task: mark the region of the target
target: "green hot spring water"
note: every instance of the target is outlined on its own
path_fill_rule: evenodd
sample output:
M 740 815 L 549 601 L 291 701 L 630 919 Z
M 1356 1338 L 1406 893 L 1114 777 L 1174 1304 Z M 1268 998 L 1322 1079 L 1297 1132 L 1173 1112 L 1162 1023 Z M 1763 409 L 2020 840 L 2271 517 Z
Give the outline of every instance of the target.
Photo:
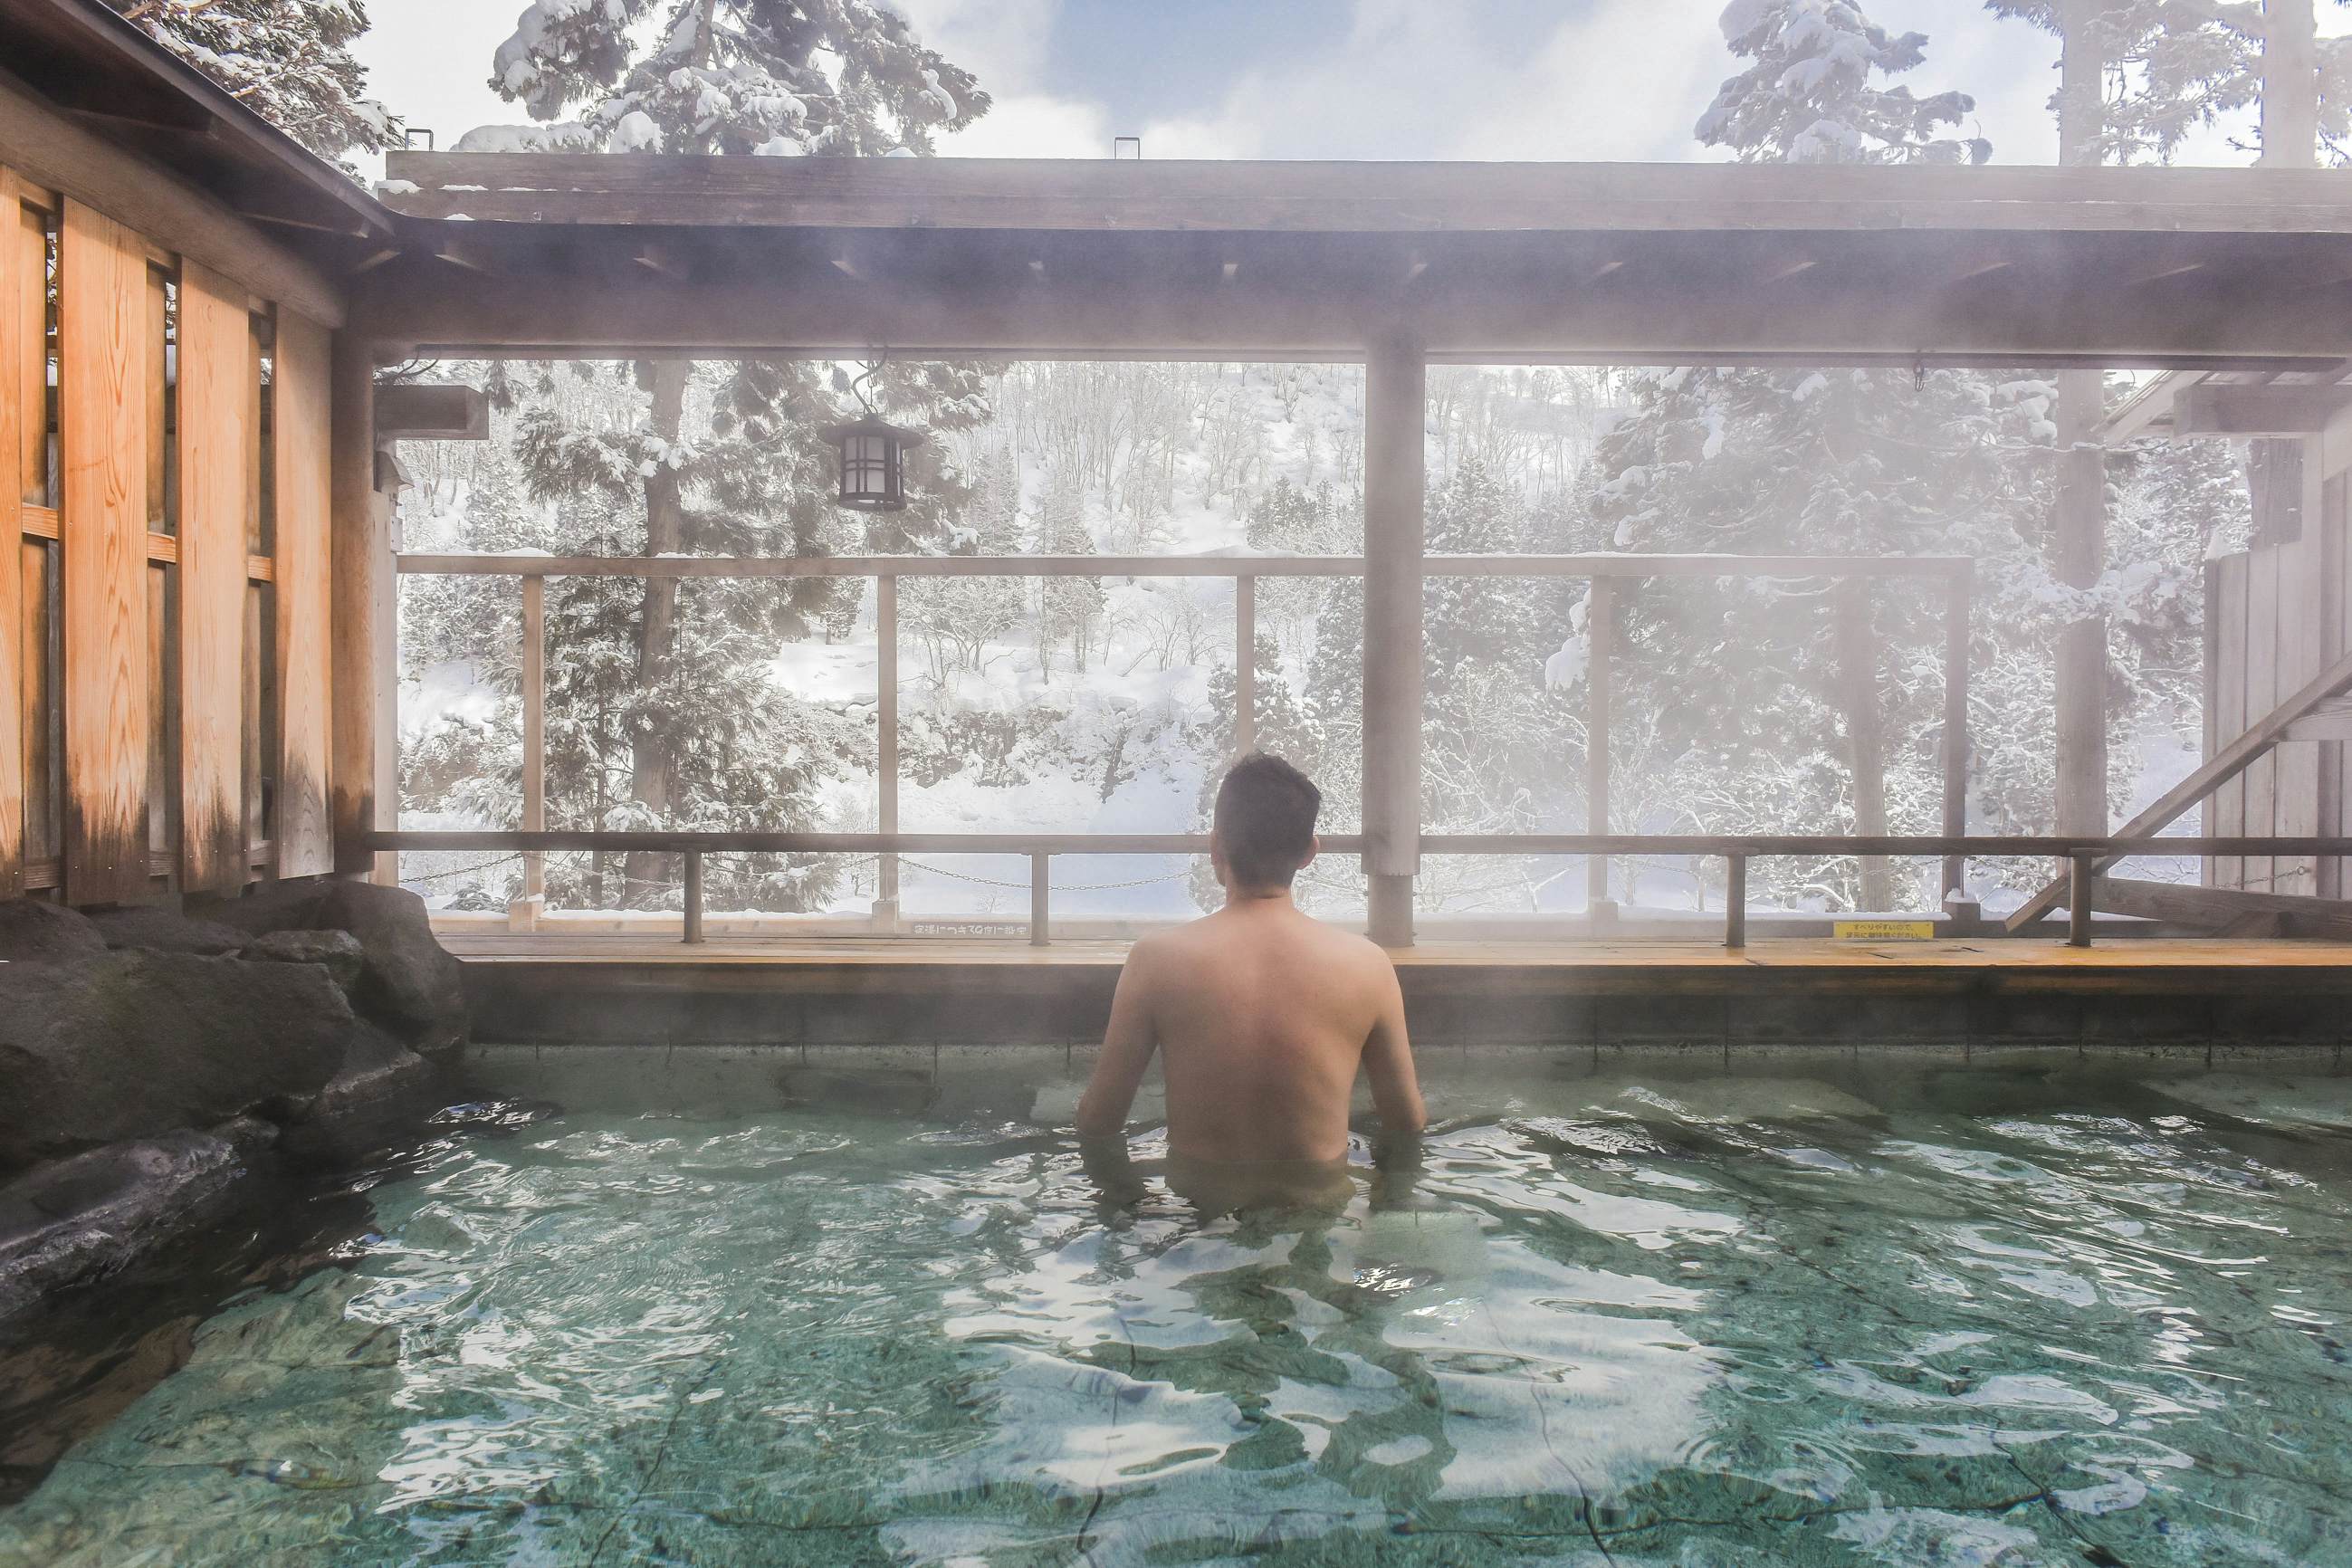
M 401 1160 L 283 1200 L 355 1206 L 363 1220 L 333 1257 L 202 1307 L 166 1375 L 151 1373 L 0 1509 L 0 1561 L 12 1564 L 2352 1564 L 2352 1084 L 2324 1054 L 2288 1064 L 2025 1057 L 1423 1052 L 1435 1124 L 1417 1172 L 1364 1169 L 1345 1209 L 1204 1217 L 1160 1181 L 1146 1131 L 1131 1173 L 1088 1171 L 1066 1130 L 1082 1068 L 1058 1052 L 841 1054 L 603 1050 L 480 1053 L 469 1095 Z

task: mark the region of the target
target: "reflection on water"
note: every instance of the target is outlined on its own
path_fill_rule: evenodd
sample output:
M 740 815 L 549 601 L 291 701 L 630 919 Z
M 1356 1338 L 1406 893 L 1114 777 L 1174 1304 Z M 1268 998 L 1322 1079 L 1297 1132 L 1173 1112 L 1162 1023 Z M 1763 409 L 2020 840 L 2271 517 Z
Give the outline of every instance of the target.
M 0 1561 L 42 1563 L 1211 1564 L 1214 1563 L 2305 1563 L 2352 1561 L 2352 1382 L 2340 1321 L 2352 1275 L 2352 1093 L 2334 1076 L 1870 1066 L 1842 1057 L 1726 1077 L 1720 1058 L 1459 1058 L 1429 1065 L 1435 1130 L 1418 1150 L 1363 1151 L 1336 1186 L 1235 1211 L 1140 1139 L 1131 1161 L 1085 1155 L 1055 1123 L 1072 1080 L 1059 1055 L 779 1070 L 747 1054 L 689 1064 L 556 1054 L 491 1061 L 484 1099 L 445 1118 L 425 1157 L 368 1187 L 375 1229 L 351 1262 L 235 1301 L 198 1326 L 190 1361 L 69 1454 L 0 1525 Z

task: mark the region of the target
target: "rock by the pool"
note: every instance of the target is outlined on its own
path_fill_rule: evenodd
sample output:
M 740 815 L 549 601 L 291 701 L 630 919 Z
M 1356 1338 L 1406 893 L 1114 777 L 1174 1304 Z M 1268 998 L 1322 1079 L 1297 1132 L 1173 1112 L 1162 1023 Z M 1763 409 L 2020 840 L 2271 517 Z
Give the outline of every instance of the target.
M 205 1211 L 227 1190 L 240 1165 L 239 1149 L 228 1138 L 183 1129 L 148 1139 L 110 1144 L 40 1168 L 0 1187 L 0 1320 L 50 1292 L 107 1276 Z
M 101 911 L 89 917 L 108 947 L 218 956 L 237 952 L 248 940 L 247 932 L 209 920 L 192 918 L 163 905 L 143 905 Z
M 212 916 L 248 932 L 343 931 L 359 940 L 366 958 L 352 993 L 352 1003 L 362 1014 L 391 1030 L 414 1050 L 430 1056 L 461 1045 L 467 1029 L 461 965 L 436 940 L 423 900 L 405 889 L 345 880 L 280 883 L 216 908 Z
M 107 951 L 107 942 L 93 922 L 78 911 L 35 899 L 22 898 L 0 901 L 0 959 L 8 964 L 75 962 L 100 956 Z
M 342 1068 L 359 1022 L 341 990 L 321 966 L 136 951 L 107 953 L 83 963 L 0 964 L 0 1170 L 173 1128 L 211 1126 L 280 1097 L 312 1097 Z
M 367 952 L 357 937 L 343 930 L 331 929 L 319 931 L 288 930 L 269 931 L 245 941 L 239 955 L 250 961 L 317 963 L 324 966 L 337 984 L 348 993 L 359 983 L 366 964 Z

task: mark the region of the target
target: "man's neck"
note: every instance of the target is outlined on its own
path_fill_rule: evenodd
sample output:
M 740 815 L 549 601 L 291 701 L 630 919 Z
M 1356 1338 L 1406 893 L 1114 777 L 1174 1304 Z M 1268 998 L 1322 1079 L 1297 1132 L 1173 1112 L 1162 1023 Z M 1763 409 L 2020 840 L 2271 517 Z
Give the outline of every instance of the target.
M 1255 910 L 1295 908 L 1293 891 L 1289 887 L 1247 888 L 1229 886 L 1226 889 L 1226 909 L 1237 910 Z

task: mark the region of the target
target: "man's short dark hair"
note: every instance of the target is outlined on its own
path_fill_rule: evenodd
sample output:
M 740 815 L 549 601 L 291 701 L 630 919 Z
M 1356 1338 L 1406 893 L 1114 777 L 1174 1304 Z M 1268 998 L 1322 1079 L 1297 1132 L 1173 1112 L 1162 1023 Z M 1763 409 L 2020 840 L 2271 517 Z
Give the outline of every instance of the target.
M 1229 869 L 1236 882 L 1248 887 L 1290 886 L 1299 868 L 1310 858 L 1321 801 L 1320 791 L 1306 774 L 1281 757 L 1257 751 L 1239 759 L 1226 772 L 1217 793 L 1213 820 Z

